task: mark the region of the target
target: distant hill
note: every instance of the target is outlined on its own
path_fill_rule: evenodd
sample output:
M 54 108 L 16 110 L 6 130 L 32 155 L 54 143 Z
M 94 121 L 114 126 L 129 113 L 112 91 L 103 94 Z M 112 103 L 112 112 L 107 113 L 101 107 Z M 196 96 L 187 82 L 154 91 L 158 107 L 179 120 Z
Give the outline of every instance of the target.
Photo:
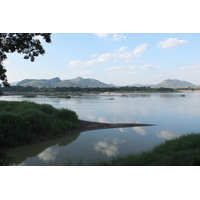
M 22 86 L 26 86 L 41 87 L 54 87 L 59 83 L 61 82 L 60 78 L 56 77 L 57 78 L 47 79 L 25 79 L 17 83 L 17 85 Z
M 50 88 L 59 87 L 118 87 L 115 85 L 111 84 L 107 84 L 102 82 L 95 79 L 78 77 L 73 79 L 65 80 L 60 80 L 59 76 L 51 79 L 25 79 L 17 83 L 17 85 L 22 86 L 44 87 L 52 87 Z M 142 87 L 147 87 L 158 88 L 162 87 L 167 88 L 181 88 L 196 87 L 200 87 L 198 86 L 186 81 L 182 81 L 175 79 L 169 79 L 162 81 L 162 82 L 155 85 L 145 85 L 137 84 L 129 85 L 129 87 L 133 86 Z
M 23 86 L 41 87 L 110 87 L 110 85 L 99 81 L 94 79 L 87 78 L 85 79 L 81 77 L 78 77 L 74 79 L 66 80 L 60 80 L 60 78 L 56 77 L 57 78 L 47 79 L 25 79 L 17 83 L 19 84 L 16 85 Z
M 192 87 L 196 87 L 198 86 L 186 81 L 182 81 L 175 79 L 168 79 L 166 80 L 165 80 L 158 84 L 152 86 L 152 87 L 157 88 L 161 87 L 168 88 L 183 88 Z
M 69 80 L 71 82 L 79 86 L 80 87 L 109 87 L 109 85 L 94 79 L 87 78 L 85 79 L 81 77 L 77 77 L 77 78 Z

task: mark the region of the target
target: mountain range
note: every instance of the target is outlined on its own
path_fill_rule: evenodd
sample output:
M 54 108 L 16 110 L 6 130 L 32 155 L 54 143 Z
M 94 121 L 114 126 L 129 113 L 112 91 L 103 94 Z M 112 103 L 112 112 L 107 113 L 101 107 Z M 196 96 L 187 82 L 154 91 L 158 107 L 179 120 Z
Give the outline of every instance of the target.
M 18 86 L 23 86 L 42 87 L 87 87 L 119 87 L 112 84 L 107 84 L 102 82 L 95 79 L 78 77 L 73 79 L 65 80 L 60 80 L 59 76 L 55 78 L 49 79 L 25 79 L 17 83 Z M 166 80 L 165 80 L 160 83 L 153 85 L 148 85 L 134 84 L 130 86 L 134 86 L 140 87 L 144 86 L 147 86 L 155 88 L 163 87 L 168 88 L 175 88 L 200 87 L 200 86 L 198 86 L 186 81 L 182 81 L 175 79 L 168 79 Z
M 41 87 L 53 87 L 51 88 L 58 87 L 113 87 L 113 85 L 110 85 L 99 81 L 94 79 L 87 78 L 85 79 L 81 77 L 78 77 L 74 79 L 64 80 L 60 80 L 60 78 L 58 77 L 50 79 L 25 79 L 17 83 L 18 86 L 24 86 Z

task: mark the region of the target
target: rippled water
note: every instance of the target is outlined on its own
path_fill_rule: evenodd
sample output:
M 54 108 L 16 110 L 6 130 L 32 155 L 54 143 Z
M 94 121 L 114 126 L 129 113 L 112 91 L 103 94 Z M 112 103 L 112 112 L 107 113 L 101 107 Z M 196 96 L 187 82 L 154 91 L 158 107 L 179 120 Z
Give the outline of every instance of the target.
M 68 136 L 58 138 L 36 144 L 26 145 L 9 149 L 10 155 L 17 157 L 12 165 L 64 165 L 64 163 L 70 161 L 78 164 L 81 160 L 84 164 L 91 160 L 95 160 L 109 158 L 113 156 L 126 154 L 130 152 L 137 153 L 137 152 L 149 150 L 160 143 L 175 137 L 192 132 L 196 133 L 200 132 L 200 109 L 199 104 L 200 96 L 200 92 L 187 92 L 183 93 L 136 93 L 124 95 L 120 94 L 85 96 L 77 97 L 69 99 L 49 98 L 41 96 L 32 99 L 19 96 L 1 96 L 0 100 L 15 101 L 20 101 L 25 100 L 50 104 L 57 108 L 65 108 L 73 110 L 77 113 L 80 119 L 99 122 L 116 123 L 151 123 L 157 126 L 109 129 L 83 132 Z

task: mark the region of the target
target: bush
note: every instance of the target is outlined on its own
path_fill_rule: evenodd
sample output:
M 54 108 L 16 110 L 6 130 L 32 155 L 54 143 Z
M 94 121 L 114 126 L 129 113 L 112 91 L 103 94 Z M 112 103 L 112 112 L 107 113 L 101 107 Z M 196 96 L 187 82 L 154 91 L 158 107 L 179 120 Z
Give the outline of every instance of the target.
M 44 136 L 49 137 L 56 135 L 62 134 L 70 130 L 77 128 L 77 123 L 78 117 L 75 112 L 71 111 L 67 109 L 63 109 L 59 110 L 50 105 L 44 104 L 38 104 L 31 102 L 12 102 L 0 101 L 0 107 L 1 111 L 0 116 L 0 144 L 7 146 L 14 146 L 27 143 L 34 140 Z

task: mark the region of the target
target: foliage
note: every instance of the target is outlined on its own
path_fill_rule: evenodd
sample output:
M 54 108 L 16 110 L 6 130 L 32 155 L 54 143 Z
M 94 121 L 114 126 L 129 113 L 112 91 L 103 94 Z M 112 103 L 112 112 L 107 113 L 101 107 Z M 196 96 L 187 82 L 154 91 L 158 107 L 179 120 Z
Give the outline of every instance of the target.
M 27 101 L 19 102 L 14 102 L 0 101 L 0 107 L 1 111 L 0 116 L 0 144 L 4 146 L 14 146 L 24 144 L 44 137 L 47 138 L 52 136 L 61 134 L 65 133 L 70 130 L 77 128 L 77 123 L 78 117 L 75 112 L 67 109 L 57 109 L 50 105 L 46 104 L 37 104 L 33 102 L 25 102 Z
M 12 163 L 12 161 L 14 158 L 8 155 L 7 152 L 3 151 L 0 151 L 0 166 L 8 166 L 11 161 Z
M 57 87 L 53 88 L 41 87 L 42 88 L 37 87 L 27 86 L 28 87 L 18 86 L 12 86 L 8 88 L 2 88 L 3 91 L 18 92 L 36 92 L 40 93 L 45 92 L 45 93 L 62 92 L 87 92 L 85 93 L 96 92 L 100 93 L 107 92 L 173 92 L 177 91 L 177 90 L 170 88 L 161 88 L 141 87 L 135 87 L 137 86 L 129 87 L 90 87 L 81 88 L 83 87 Z
M 25 94 L 27 95 L 23 95 L 23 97 L 28 98 L 34 98 L 38 96 L 34 94 Z
M 0 33 L 0 78 L 4 86 L 9 86 L 7 78 L 6 73 L 7 70 L 4 68 L 3 63 L 7 58 L 6 52 L 7 53 L 11 53 L 16 52 L 20 53 L 25 54 L 24 59 L 31 59 L 29 60 L 33 62 L 35 59 L 35 57 L 39 56 L 39 54 L 44 55 L 45 51 L 40 41 L 37 37 L 40 36 L 48 43 L 52 42 L 51 41 L 51 34 L 47 33 Z

